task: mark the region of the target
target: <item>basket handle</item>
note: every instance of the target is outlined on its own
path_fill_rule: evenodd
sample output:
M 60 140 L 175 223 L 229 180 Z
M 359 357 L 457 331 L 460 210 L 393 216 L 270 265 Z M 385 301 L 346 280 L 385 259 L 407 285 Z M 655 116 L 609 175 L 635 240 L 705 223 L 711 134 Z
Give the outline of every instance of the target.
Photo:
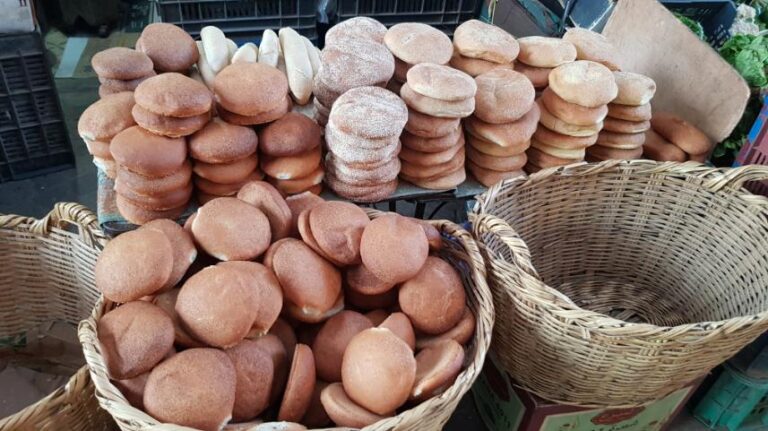
M 76 227 L 79 237 L 89 245 L 104 245 L 109 240 L 100 229 L 97 216 L 88 208 L 78 203 L 67 203 L 61 202 L 55 204 L 53 208 L 46 216 L 41 219 L 37 219 L 14 215 L 0 215 L 0 226 L 13 228 L 23 224 L 28 224 L 27 229 L 31 232 L 38 235 L 44 235 L 50 233 L 53 228 L 58 228 L 63 229 L 69 226 Z
M 717 191 L 728 186 L 738 189 L 742 187 L 745 182 L 753 181 L 768 180 L 768 166 L 764 165 L 746 165 L 737 168 L 717 169 L 705 172 L 700 176 L 710 176 L 711 173 L 716 173 L 719 175 L 714 176 L 706 181 L 705 185 L 715 191 Z
M 488 213 L 470 213 L 469 217 L 472 225 L 473 232 L 476 238 L 480 238 L 483 235 L 490 235 L 495 237 L 508 248 L 514 259 L 512 263 L 529 276 L 540 279 L 537 272 L 532 264 L 530 252 L 528 246 L 515 230 L 510 227 L 508 223 L 500 218 Z M 484 244 L 481 240 L 480 244 Z

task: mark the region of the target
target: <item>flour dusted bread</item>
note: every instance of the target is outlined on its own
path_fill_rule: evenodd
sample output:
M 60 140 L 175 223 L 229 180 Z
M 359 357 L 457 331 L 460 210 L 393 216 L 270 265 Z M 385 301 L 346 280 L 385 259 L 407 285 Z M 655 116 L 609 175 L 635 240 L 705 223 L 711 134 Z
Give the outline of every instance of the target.
M 546 110 L 558 119 L 569 124 L 580 126 L 588 126 L 604 121 L 609 111 L 609 105 L 602 105 L 592 108 L 586 107 L 566 101 L 556 94 L 551 88 L 547 88 L 542 93 L 540 99 L 543 106 Z
M 549 85 L 552 90 L 565 101 L 589 108 L 594 108 L 611 102 L 618 95 L 618 88 L 613 75 L 608 68 L 596 62 L 580 60 L 562 65 L 554 69 L 549 76 Z
M 256 116 L 282 106 L 285 102 L 289 89 L 287 77 L 274 67 L 261 63 L 236 63 L 228 66 L 217 75 L 214 82 L 214 90 L 219 104 L 227 111 L 242 116 Z
M 315 121 L 301 114 L 291 112 L 287 114 L 278 120 L 263 127 L 259 132 L 260 146 L 262 153 L 272 156 L 280 157 L 297 155 L 308 151 L 320 146 L 321 140 L 321 129 Z
M 424 96 L 436 99 L 451 101 L 458 101 L 468 99 L 474 97 L 478 87 L 472 77 L 460 71 L 447 66 L 428 63 L 422 63 L 414 66 L 407 71 L 407 83 L 413 91 Z
M 136 124 L 131 115 L 131 110 L 134 105 L 134 101 L 133 94 L 129 92 L 122 92 L 116 94 L 110 95 L 100 99 L 84 110 L 78 121 L 78 133 L 82 139 L 93 141 L 104 141 L 108 142 L 118 133 Z
M 325 36 L 325 42 L 326 46 L 334 44 L 345 39 L 356 38 L 362 38 L 369 39 L 378 43 L 383 43 L 387 29 L 383 24 L 376 20 L 368 17 L 359 16 L 345 20 L 331 27 L 327 32 Z
M 565 40 L 559 38 L 536 36 L 530 36 L 517 39 L 520 50 L 517 60 L 530 66 L 544 68 L 553 68 L 565 63 L 571 62 L 576 59 L 577 53 L 575 46 L 571 43 Z
M 562 39 L 573 44 L 576 47 L 578 60 L 588 60 L 600 63 L 612 70 L 620 70 L 616 53 L 615 48 L 603 35 L 584 28 L 571 28 L 567 30 Z
M 205 86 L 191 78 L 185 76 L 179 73 L 163 73 L 143 81 L 136 89 L 134 96 L 137 104 L 148 110 L 157 114 L 174 117 L 189 117 L 204 114 L 212 109 L 213 97 L 211 93 Z
M 91 60 L 91 64 L 95 73 L 101 78 L 111 79 L 123 81 L 137 79 L 145 77 L 153 73 L 153 62 L 147 55 L 142 52 L 128 48 L 122 47 L 113 47 L 96 53 Z
M 216 117 L 204 127 L 189 138 L 189 148 L 190 156 L 196 160 L 209 164 L 228 163 L 240 160 L 256 152 L 259 141 L 257 133 L 251 128 L 227 123 Z
M 454 32 L 453 43 L 454 47 L 462 56 L 481 59 L 501 64 L 509 64 L 517 58 L 519 51 L 519 46 L 514 37 L 499 27 L 474 19 L 465 22 L 458 26 Z
M 363 232 L 360 248 L 363 264 L 377 277 L 384 282 L 398 283 L 408 280 L 419 272 L 426 259 L 428 251 L 428 243 L 423 230 L 418 224 L 406 218 L 394 214 L 380 217 L 370 222 Z
M 654 80 L 646 76 L 637 73 L 627 72 L 614 72 L 615 81 L 618 87 L 618 95 L 613 101 L 614 104 L 634 106 L 649 104 L 656 91 L 656 84 Z
M 239 199 L 224 197 L 209 202 L 200 208 L 192 225 L 192 232 L 197 243 L 209 254 L 220 260 L 251 260 L 261 255 L 269 246 L 271 238 L 269 222 L 266 216 L 257 208 Z
M 447 64 L 453 53 L 453 46 L 450 39 L 440 30 L 423 23 L 399 23 L 391 27 L 384 36 L 384 43 L 395 56 L 406 63 L 413 64 L 424 63 Z
M 708 137 L 700 130 L 683 119 L 673 114 L 664 112 L 654 113 L 651 122 L 654 131 L 689 154 L 702 154 L 707 152 L 712 148 L 712 143 Z
M 475 78 L 478 90 L 475 96 L 475 110 L 474 115 L 485 122 L 499 124 L 518 120 L 531 110 L 534 101 L 535 93 L 534 87 L 524 75 L 509 69 L 494 69 Z

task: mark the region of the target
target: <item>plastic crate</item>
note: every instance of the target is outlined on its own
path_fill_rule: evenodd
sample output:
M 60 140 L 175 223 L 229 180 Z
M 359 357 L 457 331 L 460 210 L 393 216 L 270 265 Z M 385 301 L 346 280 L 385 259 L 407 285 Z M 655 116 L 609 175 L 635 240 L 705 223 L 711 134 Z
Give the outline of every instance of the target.
M 290 27 L 310 39 L 313 43 L 317 44 L 316 11 L 316 2 L 312 0 L 156 0 L 157 10 L 163 22 L 171 23 L 181 27 L 194 37 L 198 36 L 203 27 L 211 25 L 221 28 L 228 37 L 238 42 L 252 41 L 259 42 L 264 29 L 276 30 L 283 27 Z
M 728 361 L 729 365 L 750 378 L 757 379 L 764 379 L 768 380 L 768 332 L 764 334 L 744 348 Z
M 740 166 L 749 164 L 768 165 L 768 105 L 765 104 L 765 98 L 760 112 L 748 134 L 747 139 L 738 154 L 733 166 Z M 746 183 L 745 187 L 753 193 L 768 196 L 768 181 L 756 181 Z
M 722 374 L 697 405 L 693 413 L 697 419 L 712 429 L 730 431 L 764 430 L 768 425 L 768 380 L 752 379 L 726 364 Z
M 736 8 L 731 0 L 661 0 L 661 2 L 670 10 L 700 22 L 703 28 L 708 43 L 715 48 L 719 48 L 730 36 L 729 30 L 737 14 Z
M 338 22 L 357 16 L 365 16 L 373 18 L 388 26 L 404 22 L 418 22 L 428 24 L 441 30 L 450 36 L 458 25 L 463 22 L 478 17 L 482 3 L 482 0 L 338 0 L 336 13 Z
M 74 156 L 65 124 L 57 93 L 46 57 L 40 33 L 0 34 L 0 182 L 21 179 L 74 166 Z

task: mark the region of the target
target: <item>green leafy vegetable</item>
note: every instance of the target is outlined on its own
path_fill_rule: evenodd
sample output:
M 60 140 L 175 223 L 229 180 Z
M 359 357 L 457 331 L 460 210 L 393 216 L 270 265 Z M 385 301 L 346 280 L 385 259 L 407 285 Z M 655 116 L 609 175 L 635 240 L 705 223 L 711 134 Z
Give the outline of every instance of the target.
M 768 40 L 765 36 L 741 35 L 736 35 L 727 41 L 720 49 L 721 56 L 735 68 L 744 78 L 750 86 L 757 87 L 763 87 L 768 85 L 768 78 L 765 70 L 768 65 Z
M 752 96 L 745 109 L 743 116 L 728 138 L 718 144 L 713 152 L 712 157 L 713 161 L 716 166 L 730 166 L 743 145 L 746 141 L 746 137 L 753 125 L 760 111 L 762 105 L 759 96 Z
M 704 31 L 702 26 L 699 22 L 678 13 L 674 13 L 675 16 L 695 34 L 702 40 L 705 40 L 705 36 Z

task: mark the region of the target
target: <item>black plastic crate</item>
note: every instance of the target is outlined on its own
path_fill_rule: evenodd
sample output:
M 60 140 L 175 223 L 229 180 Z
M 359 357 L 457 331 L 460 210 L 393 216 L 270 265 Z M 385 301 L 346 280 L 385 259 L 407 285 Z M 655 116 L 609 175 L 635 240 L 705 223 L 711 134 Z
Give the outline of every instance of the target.
M 158 12 L 163 22 L 171 23 L 179 26 L 195 37 L 199 36 L 200 30 L 204 27 L 210 25 L 216 26 L 223 30 L 228 37 L 236 41 L 258 41 L 266 28 L 276 30 L 283 27 L 291 27 L 315 43 L 317 42 L 316 14 L 316 4 L 314 0 L 156 0 Z
M 339 22 L 357 16 L 367 16 L 378 20 L 388 27 L 398 23 L 407 22 L 418 22 L 428 24 L 441 30 L 451 36 L 458 25 L 463 22 L 478 17 L 483 0 L 338 0 L 336 14 Z
M 719 48 L 730 36 L 729 30 L 737 14 L 736 8 L 731 0 L 662 0 L 661 3 L 671 11 L 692 19 L 701 23 L 707 42 L 715 48 Z
M 38 32 L 19 34 L 8 34 L 0 35 L 0 182 L 21 179 L 74 166 L 74 155 L 65 124 L 57 93 L 46 57 L 41 36 Z

